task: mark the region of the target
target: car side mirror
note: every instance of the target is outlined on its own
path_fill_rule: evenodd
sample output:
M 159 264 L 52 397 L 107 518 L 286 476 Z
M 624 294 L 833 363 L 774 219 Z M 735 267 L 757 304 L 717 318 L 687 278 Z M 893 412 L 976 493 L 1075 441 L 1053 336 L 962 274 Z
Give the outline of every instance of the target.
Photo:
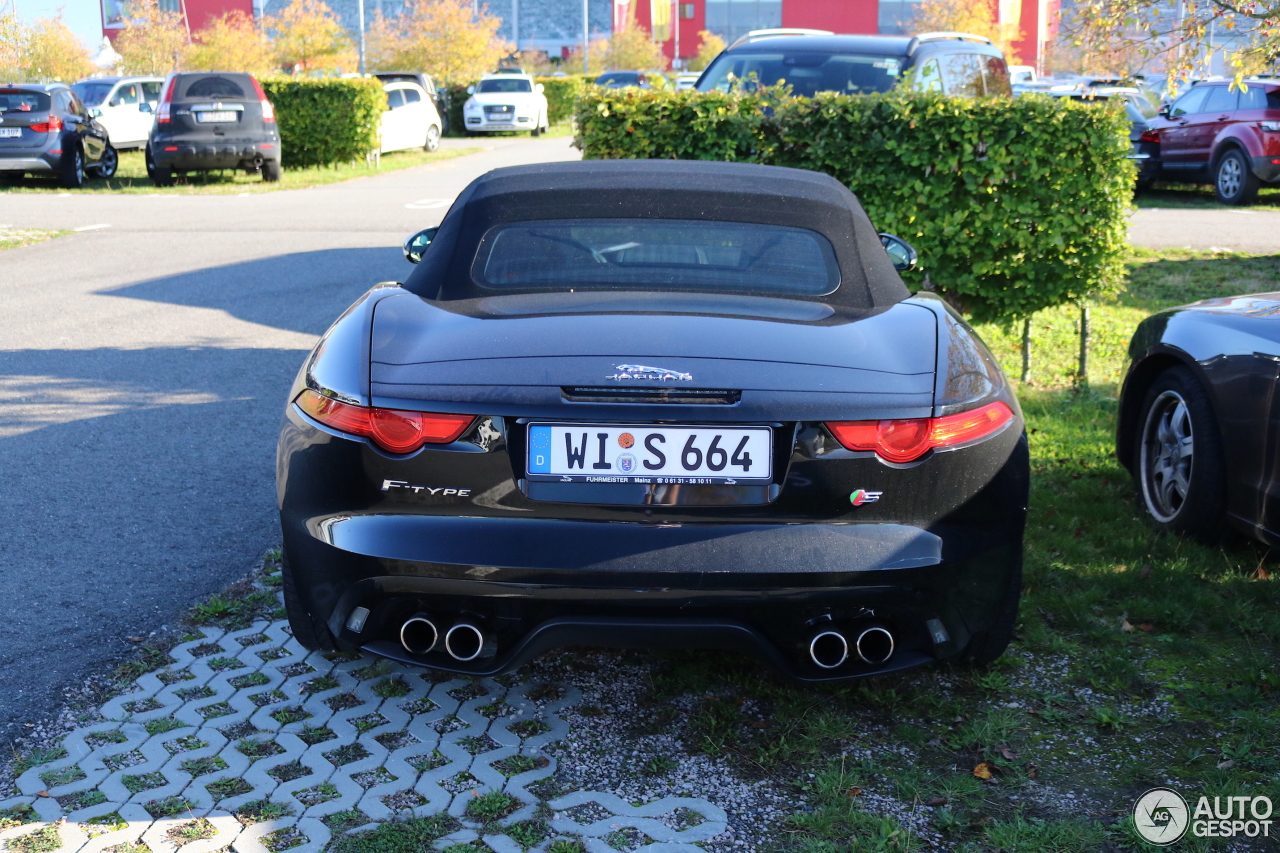
M 914 268 L 917 262 L 917 252 L 912 246 L 902 239 L 887 233 L 879 233 L 879 238 L 895 269 L 900 272 L 908 271 Z
M 469 85 L 466 90 L 469 95 L 474 94 L 475 92 L 475 86 L 473 85 Z
M 1162 104 L 1158 111 L 1158 115 L 1164 118 L 1169 118 L 1171 110 L 1171 104 Z
M 107 102 L 107 106 L 112 107 L 118 106 L 121 102 L 117 99 L 112 99 Z
M 92 118 L 96 119 L 101 117 L 102 113 L 101 109 L 95 107 L 89 109 L 89 114 Z
M 545 90 L 544 84 L 539 83 L 535 85 L 535 92 L 539 94 L 543 94 Z
M 406 240 L 402 247 L 406 259 L 410 262 L 415 264 L 420 262 L 425 252 L 438 232 L 439 227 L 433 227 L 419 231 Z
M 153 108 L 151 104 L 147 102 L 141 102 L 138 107 L 139 111 L 145 113 L 152 113 L 154 112 Z

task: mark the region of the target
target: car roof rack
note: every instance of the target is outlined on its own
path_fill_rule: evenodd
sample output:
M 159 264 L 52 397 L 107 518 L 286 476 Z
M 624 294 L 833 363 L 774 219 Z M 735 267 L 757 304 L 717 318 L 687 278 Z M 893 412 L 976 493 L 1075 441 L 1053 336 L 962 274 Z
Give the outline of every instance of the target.
M 907 54 L 912 55 L 921 42 L 948 40 L 960 40 L 993 45 L 992 40 L 987 37 L 968 33 L 949 31 L 938 31 L 918 34 L 913 36 L 907 47 Z
M 764 38 L 783 36 L 827 36 L 834 35 L 834 31 L 806 28 L 768 28 L 766 29 L 753 30 L 740 37 L 731 44 L 729 49 Z

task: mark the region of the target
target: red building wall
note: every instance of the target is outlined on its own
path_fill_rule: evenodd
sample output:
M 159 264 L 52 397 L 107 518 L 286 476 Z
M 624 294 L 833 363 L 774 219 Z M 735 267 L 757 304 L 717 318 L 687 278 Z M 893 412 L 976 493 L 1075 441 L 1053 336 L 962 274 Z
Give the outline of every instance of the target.
M 686 59 L 695 55 L 700 43 L 699 32 L 705 29 L 705 0 L 696 0 L 691 3 L 686 0 L 680 6 L 687 8 L 692 6 L 693 17 L 679 19 L 679 56 Z M 648 31 L 652 30 L 651 0 L 631 0 L 631 20 L 640 27 Z M 675 58 L 675 39 L 668 39 L 663 45 L 663 51 L 669 62 Z M 675 14 L 677 6 L 673 2 L 671 14 Z
M 225 14 L 234 10 L 241 11 L 252 20 L 253 14 L 253 5 L 252 0 L 184 0 L 189 24 L 193 33 L 206 28 L 212 20 L 219 18 Z
M 877 34 L 878 28 L 879 0 L 782 0 L 782 26 L 789 27 L 823 29 L 843 34 Z

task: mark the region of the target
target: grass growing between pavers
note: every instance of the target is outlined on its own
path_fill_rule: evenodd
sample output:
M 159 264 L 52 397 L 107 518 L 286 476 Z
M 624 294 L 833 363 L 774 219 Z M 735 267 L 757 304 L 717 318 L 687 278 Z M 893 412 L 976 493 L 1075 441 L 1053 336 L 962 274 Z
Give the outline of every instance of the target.
M 279 182 L 265 183 L 258 174 L 249 175 L 235 169 L 196 173 L 177 178 L 174 187 L 157 188 L 147 176 L 143 152 L 137 151 L 120 152 L 117 174 L 111 179 L 89 178 L 82 189 L 68 191 L 54 178 L 28 176 L 21 181 L 0 185 L 0 192 L 19 192 L 80 194 L 88 192 L 140 194 L 232 194 L 270 192 L 280 190 L 299 189 L 341 182 L 355 178 L 372 176 L 451 159 L 480 151 L 481 147 L 448 147 L 432 152 L 409 150 L 384 154 L 377 165 L 362 163 L 343 164 L 332 167 L 285 169 Z M 7 247 L 0 239 L 0 248 Z

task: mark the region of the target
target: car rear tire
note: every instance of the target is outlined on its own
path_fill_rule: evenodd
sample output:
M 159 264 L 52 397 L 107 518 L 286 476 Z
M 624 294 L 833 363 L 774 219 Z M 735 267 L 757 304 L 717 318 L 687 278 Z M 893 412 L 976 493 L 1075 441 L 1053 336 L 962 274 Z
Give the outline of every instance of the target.
M 1008 586 L 1004 592 L 991 625 L 987 630 L 973 634 L 965 650 L 963 658 L 965 662 L 980 666 L 992 663 L 1004 653 L 1013 638 L 1022 589 L 1022 559 L 1020 555 L 1010 576 Z
M 288 556 L 287 551 L 282 554 L 282 588 L 287 618 L 294 638 L 304 647 L 312 651 L 334 651 L 337 647 L 335 639 L 328 627 L 323 621 L 314 617 L 307 611 L 297 590 L 296 583 Z
M 81 149 L 77 146 L 64 156 L 64 166 L 61 176 L 61 184 L 64 188 L 73 189 L 83 188 L 86 179 L 84 157 Z
M 281 167 L 278 161 L 270 160 L 272 161 L 266 161 L 262 164 L 261 171 L 264 182 L 278 182 L 281 178 Z
M 1158 530 L 1167 533 L 1190 535 L 1207 544 L 1218 544 L 1226 536 L 1226 472 L 1222 444 L 1210 398 L 1194 374 L 1186 366 L 1176 366 L 1161 373 L 1147 390 L 1137 422 L 1140 426 L 1134 455 L 1139 499 Z
M 174 181 L 171 169 L 161 167 L 156 164 L 152 156 L 149 146 L 145 153 L 145 164 L 148 175 L 156 187 L 168 187 L 173 185 Z
M 114 177 L 118 168 L 118 153 L 114 147 L 108 145 L 99 164 L 87 170 L 95 177 L 101 179 L 108 179 Z
M 1237 148 L 1232 148 L 1221 155 L 1217 161 L 1214 171 L 1214 184 L 1216 196 L 1219 202 L 1229 205 L 1248 205 L 1256 202 L 1261 182 L 1253 173 L 1247 156 Z
M 426 152 L 433 152 L 438 150 L 442 133 L 439 127 L 433 124 L 428 127 L 423 147 Z

